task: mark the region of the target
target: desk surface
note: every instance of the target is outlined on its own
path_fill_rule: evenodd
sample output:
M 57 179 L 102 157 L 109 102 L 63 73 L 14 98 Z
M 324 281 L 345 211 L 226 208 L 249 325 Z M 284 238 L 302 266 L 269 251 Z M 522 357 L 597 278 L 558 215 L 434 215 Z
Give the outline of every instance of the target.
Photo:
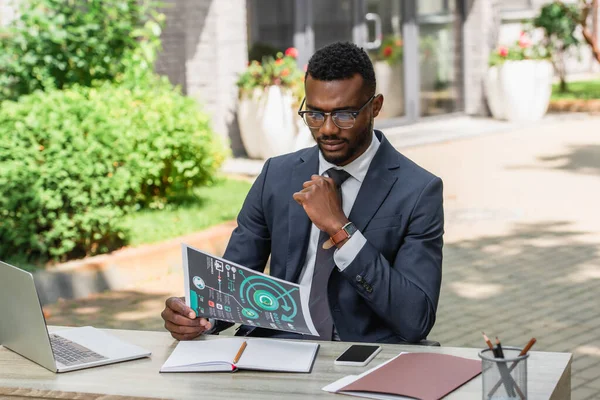
M 325 342 L 321 346 L 311 374 L 274 373 L 243 371 L 232 373 L 158 373 L 160 367 L 177 344 L 166 332 L 107 330 L 108 332 L 153 351 L 151 358 L 144 359 L 60 374 L 55 374 L 32 362 L 0 346 L 0 396 L 63 398 L 100 398 L 104 396 L 86 396 L 91 393 L 108 395 L 153 398 L 197 399 L 203 397 L 210 399 L 232 399 L 236 398 L 251 399 L 280 399 L 284 393 L 286 399 L 341 398 L 352 398 L 347 396 L 329 394 L 320 389 L 326 385 L 346 375 L 357 374 L 382 363 L 403 351 L 418 352 L 435 352 L 477 359 L 479 349 L 463 348 L 407 346 L 383 344 L 381 353 L 366 367 L 335 366 L 332 361 L 350 344 L 337 342 Z M 529 399 L 570 399 L 571 385 L 571 353 L 531 352 L 528 362 L 528 385 Z M 447 397 L 447 399 L 481 399 L 481 375 Z

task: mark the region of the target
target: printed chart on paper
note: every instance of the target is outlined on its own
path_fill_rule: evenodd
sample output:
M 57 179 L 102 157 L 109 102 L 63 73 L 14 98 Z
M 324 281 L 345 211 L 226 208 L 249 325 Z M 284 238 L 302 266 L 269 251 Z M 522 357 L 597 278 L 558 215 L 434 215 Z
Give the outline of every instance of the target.
M 183 244 L 183 255 L 187 305 L 195 311 L 198 316 L 248 325 L 303 334 L 318 335 L 311 320 L 307 302 L 308 296 L 300 292 L 302 288 L 298 285 L 263 274 L 195 249 Z

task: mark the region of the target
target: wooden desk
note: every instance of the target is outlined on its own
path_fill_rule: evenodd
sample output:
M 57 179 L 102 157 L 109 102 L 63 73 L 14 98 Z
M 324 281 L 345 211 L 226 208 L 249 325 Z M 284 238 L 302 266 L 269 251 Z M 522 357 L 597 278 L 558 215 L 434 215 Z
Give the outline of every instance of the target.
M 234 373 L 158 373 L 159 369 L 174 348 L 177 342 L 165 332 L 106 330 L 118 337 L 151 350 L 153 354 L 150 358 L 60 374 L 55 374 L 0 346 L 0 397 L 15 396 L 10 398 L 78 398 L 107 399 L 104 395 L 150 398 L 199 399 L 300 399 L 304 400 L 317 398 L 348 399 L 353 397 L 323 393 L 322 387 L 346 375 L 360 373 L 381 363 L 404 351 L 438 352 L 476 359 L 479 349 L 463 348 L 384 345 L 382 351 L 367 367 L 335 366 L 332 361 L 350 344 L 337 342 L 328 342 L 321 345 L 312 373 L 308 374 L 276 373 L 241 371 Z M 571 353 L 531 352 L 528 363 L 528 385 L 529 399 L 571 399 Z M 481 375 L 448 396 L 448 399 L 481 399 Z

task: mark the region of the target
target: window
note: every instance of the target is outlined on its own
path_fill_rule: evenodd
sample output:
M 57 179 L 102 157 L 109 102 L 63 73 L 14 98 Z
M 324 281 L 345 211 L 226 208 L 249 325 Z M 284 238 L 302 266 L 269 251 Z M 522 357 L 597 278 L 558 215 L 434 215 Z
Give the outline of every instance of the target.
M 502 11 L 528 10 L 532 9 L 532 0 L 502 0 L 497 3 L 497 7 Z
M 250 58 L 261 59 L 261 55 L 265 55 L 273 52 L 277 50 L 282 51 L 288 47 L 293 46 L 294 24 L 294 0 L 251 0 L 247 2 L 249 33 L 249 42 Z

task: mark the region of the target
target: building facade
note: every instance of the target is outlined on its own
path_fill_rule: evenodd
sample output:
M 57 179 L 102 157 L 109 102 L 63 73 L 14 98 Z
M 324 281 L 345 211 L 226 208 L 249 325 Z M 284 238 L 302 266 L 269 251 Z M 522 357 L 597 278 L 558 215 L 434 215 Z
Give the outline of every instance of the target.
M 376 126 L 384 128 L 452 114 L 487 115 L 488 111 L 483 90 L 483 82 L 490 52 L 498 43 L 510 43 L 517 39 L 522 26 L 521 21 L 533 18 L 541 5 L 551 0 L 166 0 L 164 10 L 167 20 L 162 36 L 163 48 L 156 65 L 156 70 L 181 87 L 184 93 L 197 99 L 212 117 L 214 129 L 230 141 L 234 154 L 244 155 L 236 119 L 237 89 L 235 83 L 239 74 L 246 68 L 249 51 L 267 47 L 283 50 L 293 46 L 299 50 L 299 63 L 302 67 L 316 49 L 338 40 L 351 41 L 367 49 L 375 65 L 379 91 L 386 96 L 383 113 Z M 585 47 L 568 61 L 568 71 L 572 74 L 600 71 L 589 50 Z M 14 9 L 7 4 L 22 0 L 0 0 L 0 25 L 14 18 Z M 381 61 L 386 46 L 392 46 L 396 52 L 394 62 Z

